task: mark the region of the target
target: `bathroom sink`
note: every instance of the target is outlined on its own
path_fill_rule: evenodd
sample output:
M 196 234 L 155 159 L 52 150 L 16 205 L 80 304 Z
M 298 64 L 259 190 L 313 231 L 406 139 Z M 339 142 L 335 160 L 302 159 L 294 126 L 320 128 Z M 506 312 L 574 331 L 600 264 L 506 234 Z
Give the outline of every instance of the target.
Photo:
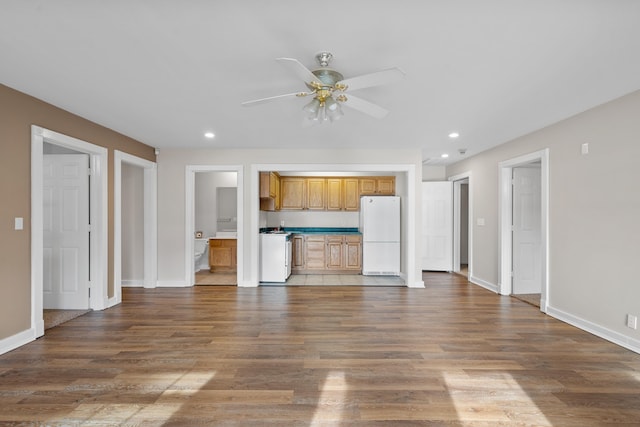
M 215 237 L 220 238 L 237 238 L 237 231 L 217 231 Z

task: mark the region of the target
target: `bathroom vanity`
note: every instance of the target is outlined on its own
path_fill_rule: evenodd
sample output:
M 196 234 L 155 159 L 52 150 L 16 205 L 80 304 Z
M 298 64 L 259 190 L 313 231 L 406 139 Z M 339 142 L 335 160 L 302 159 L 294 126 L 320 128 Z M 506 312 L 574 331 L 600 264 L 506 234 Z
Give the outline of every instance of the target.
M 224 238 L 214 237 L 209 240 L 209 263 L 211 272 L 235 272 L 237 267 L 237 238 Z

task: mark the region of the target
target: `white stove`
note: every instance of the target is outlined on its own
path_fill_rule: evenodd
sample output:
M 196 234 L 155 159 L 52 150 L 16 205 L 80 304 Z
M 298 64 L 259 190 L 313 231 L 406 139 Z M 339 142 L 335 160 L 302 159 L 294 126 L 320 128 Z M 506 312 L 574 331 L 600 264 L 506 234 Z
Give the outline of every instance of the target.
M 275 232 L 270 233 L 260 233 L 260 282 L 276 282 L 285 283 L 291 272 L 292 245 L 291 238 L 291 234 L 284 232 Z

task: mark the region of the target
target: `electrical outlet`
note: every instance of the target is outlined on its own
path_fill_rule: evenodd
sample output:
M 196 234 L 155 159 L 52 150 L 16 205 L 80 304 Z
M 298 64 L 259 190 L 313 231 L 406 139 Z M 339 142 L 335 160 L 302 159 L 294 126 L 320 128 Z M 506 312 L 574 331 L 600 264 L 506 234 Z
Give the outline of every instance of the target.
M 629 314 L 627 316 L 627 327 L 628 327 L 635 330 L 636 328 L 637 330 L 637 316 L 636 316 Z

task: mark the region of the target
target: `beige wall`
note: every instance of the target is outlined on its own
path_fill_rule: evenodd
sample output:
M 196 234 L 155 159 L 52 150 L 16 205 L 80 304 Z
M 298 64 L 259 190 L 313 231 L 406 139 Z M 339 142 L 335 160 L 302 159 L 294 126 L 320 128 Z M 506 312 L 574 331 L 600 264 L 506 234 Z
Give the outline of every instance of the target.
M 0 157 L 0 197 L 2 201 L 0 211 L 0 227 L 2 239 L 0 241 L 0 340 L 31 328 L 30 261 L 30 186 L 31 172 L 30 167 L 31 125 L 36 125 L 104 147 L 109 148 L 109 166 L 108 170 L 109 182 L 109 293 L 113 294 L 112 259 L 113 234 L 113 150 L 115 149 L 135 155 L 148 160 L 155 161 L 154 149 L 148 146 L 39 100 L 4 86 L 0 84 L 0 149 L 2 153 Z M 24 217 L 24 231 L 14 231 L 14 217 Z
M 640 91 L 628 95 L 448 167 L 447 176 L 472 171 L 473 231 L 473 276 L 497 286 L 499 277 L 498 163 L 549 147 L 550 184 L 549 209 L 549 304 L 552 314 L 623 343 L 640 348 L 640 331 L 625 327 L 626 313 L 640 315 L 640 288 L 636 266 L 640 256 L 640 192 L 637 187 L 640 177 Z M 582 143 L 589 143 L 589 155 L 581 155 Z M 476 226 L 476 218 L 485 218 L 486 227 Z

